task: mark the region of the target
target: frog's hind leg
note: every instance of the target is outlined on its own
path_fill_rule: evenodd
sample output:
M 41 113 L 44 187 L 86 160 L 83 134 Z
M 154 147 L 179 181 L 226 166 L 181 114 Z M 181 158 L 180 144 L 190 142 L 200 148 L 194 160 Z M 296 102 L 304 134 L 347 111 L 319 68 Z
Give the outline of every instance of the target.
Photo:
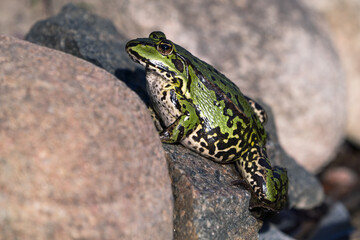
M 275 211 L 279 210 L 284 207 L 287 200 L 287 187 L 288 183 L 286 171 L 285 169 L 277 167 L 272 167 L 268 159 L 265 149 L 258 146 L 254 146 L 245 153 L 242 158 L 235 162 L 239 171 L 240 171 L 246 184 L 248 184 L 247 189 L 251 189 L 252 195 L 256 197 L 258 201 L 254 201 L 256 204 L 250 207 L 263 207 Z

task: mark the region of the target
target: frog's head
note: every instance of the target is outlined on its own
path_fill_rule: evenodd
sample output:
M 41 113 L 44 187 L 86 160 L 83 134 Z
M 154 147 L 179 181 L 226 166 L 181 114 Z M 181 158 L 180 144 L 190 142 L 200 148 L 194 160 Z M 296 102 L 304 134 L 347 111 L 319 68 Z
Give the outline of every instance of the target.
M 176 76 L 186 79 L 188 74 L 188 70 L 185 57 L 181 52 L 186 50 L 175 44 L 166 38 L 165 34 L 161 32 L 158 31 L 150 33 L 149 38 L 140 38 L 129 41 L 126 45 L 126 50 L 127 52 L 133 60 L 143 65 L 147 69 L 155 70 L 158 73 L 168 78 Z

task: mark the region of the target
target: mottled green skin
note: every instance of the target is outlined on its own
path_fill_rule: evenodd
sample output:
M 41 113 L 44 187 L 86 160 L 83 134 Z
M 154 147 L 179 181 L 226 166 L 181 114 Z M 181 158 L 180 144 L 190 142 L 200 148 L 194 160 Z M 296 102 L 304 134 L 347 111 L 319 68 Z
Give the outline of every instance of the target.
M 162 32 L 152 32 L 148 38 L 142 38 L 129 41 L 126 46 L 126 50 L 133 60 L 145 66 L 147 77 L 147 88 L 154 111 L 159 118 L 164 129 L 160 133 L 161 141 L 168 143 L 179 143 L 214 161 L 224 163 L 235 162 L 242 175 L 244 184 L 256 198 L 251 207 L 260 207 L 276 211 L 284 207 L 287 201 L 287 194 L 288 182 L 286 170 L 278 167 L 272 167 L 267 156 L 265 146 L 267 136 L 263 126 L 266 119 L 266 113 L 257 103 L 242 94 L 239 88 L 227 78 L 210 65 L 197 58 L 183 48 L 169 41 Z

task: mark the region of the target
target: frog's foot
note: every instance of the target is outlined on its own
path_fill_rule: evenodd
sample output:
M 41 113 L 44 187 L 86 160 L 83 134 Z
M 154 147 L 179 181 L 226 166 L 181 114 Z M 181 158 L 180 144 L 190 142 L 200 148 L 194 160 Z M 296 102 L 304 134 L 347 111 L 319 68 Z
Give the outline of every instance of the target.
M 249 203 L 249 209 L 253 216 L 259 219 L 262 219 L 267 215 L 272 212 L 273 212 L 273 209 L 269 208 L 268 208 L 259 200 L 258 199 L 253 191 L 253 190 L 246 181 L 242 179 L 238 179 L 231 182 L 232 185 L 236 185 L 241 186 L 250 192 L 251 196 Z
M 232 185 L 241 186 L 247 190 L 251 192 L 252 192 L 252 190 L 248 183 L 247 184 L 246 180 L 242 179 L 238 179 L 231 182 Z
M 177 142 L 177 138 L 176 140 L 173 136 L 172 138 L 171 131 L 172 133 L 172 128 L 167 128 L 160 132 L 160 138 L 161 142 L 166 143 L 173 143 Z

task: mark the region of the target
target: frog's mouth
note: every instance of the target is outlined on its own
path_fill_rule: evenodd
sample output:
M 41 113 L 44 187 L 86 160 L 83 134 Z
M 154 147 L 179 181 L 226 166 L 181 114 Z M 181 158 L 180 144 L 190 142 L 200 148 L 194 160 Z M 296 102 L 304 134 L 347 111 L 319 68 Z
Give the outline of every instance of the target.
M 143 57 L 142 57 L 136 52 L 129 48 L 126 48 L 126 51 L 130 57 L 134 62 L 139 63 L 139 64 L 144 66 L 145 68 L 146 66 L 149 61 L 149 60 Z
M 161 74 L 168 73 L 172 75 L 176 75 L 177 74 L 173 71 L 172 71 L 160 61 L 149 59 L 141 56 L 136 52 L 130 49 L 126 49 L 126 50 L 130 57 L 134 62 L 136 62 L 145 67 L 145 70 L 152 70 L 157 72 Z

